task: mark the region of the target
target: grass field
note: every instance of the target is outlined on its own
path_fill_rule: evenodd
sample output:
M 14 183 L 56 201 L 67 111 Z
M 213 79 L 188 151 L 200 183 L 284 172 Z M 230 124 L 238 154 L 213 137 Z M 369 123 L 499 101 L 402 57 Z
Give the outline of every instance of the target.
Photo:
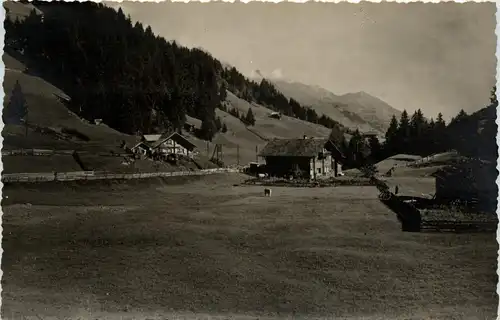
M 3 173 L 32 173 L 45 172 L 43 173 L 52 172 L 65 172 L 80 171 L 82 170 L 78 164 L 71 155 L 36 156 L 17 155 L 15 156 L 2 156 Z
M 235 315 L 255 315 L 280 317 L 323 316 L 388 319 L 494 319 L 498 303 L 495 295 L 497 246 L 494 234 L 431 234 L 403 233 L 395 215 L 377 200 L 377 190 L 372 187 L 300 188 L 273 188 L 272 198 L 263 197 L 262 187 L 235 186 L 243 181 L 243 175 L 227 175 L 124 182 L 88 182 L 80 184 L 5 185 L 3 209 L 3 268 L 2 319 L 12 319 L 17 315 L 37 315 L 40 320 L 49 316 L 118 319 L 121 314 L 137 319 L 160 319 L 159 315 L 188 314 Z

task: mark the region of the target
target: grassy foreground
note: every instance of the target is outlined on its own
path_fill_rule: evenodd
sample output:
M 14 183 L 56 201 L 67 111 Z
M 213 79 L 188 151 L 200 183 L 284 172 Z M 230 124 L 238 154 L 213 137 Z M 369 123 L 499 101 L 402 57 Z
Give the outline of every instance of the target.
M 6 185 L 3 193 L 9 198 L 3 202 L 2 319 L 19 319 L 21 315 L 48 319 L 53 317 L 118 319 L 120 315 L 136 319 L 158 319 L 181 314 L 189 318 L 195 315 L 255 315 L 280 317 L 329 316 L 351 318 L 406 319 L 494 319 L 498 303 L 496 293 L 496 275 L 497 245 L 494 234 L 419 234 L 403 233 L 395 215 L 377 200 L 377 190 L 372 187 L 296 188 L 273 188 L 272 198 L 263 197 L 263 187 L 237 186 L 245 177 L 229 174 L 124 183 Z

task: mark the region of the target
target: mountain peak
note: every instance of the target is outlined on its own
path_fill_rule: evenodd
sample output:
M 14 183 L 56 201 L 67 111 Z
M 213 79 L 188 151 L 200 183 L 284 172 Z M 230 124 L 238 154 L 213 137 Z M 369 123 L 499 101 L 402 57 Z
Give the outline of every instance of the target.
M 312 106 L 320 114 L 324 114 L 335 119 L 347 128 L 357 128 L 364 132 L 369 132 L 376 131 L 383 134 L 387 129 L 392 115 L 399 116 L 400 111 L 393 108 L 382 100 L 364 91 L 358 91 L 354 93 L 348 93 L 338 96 L 323 87 L 316 85 L 309 85 L 294 81 L 280 80 L 272 81 L 278 88 L 282 92 L 287 96 L 293 98 L 302 104 Z

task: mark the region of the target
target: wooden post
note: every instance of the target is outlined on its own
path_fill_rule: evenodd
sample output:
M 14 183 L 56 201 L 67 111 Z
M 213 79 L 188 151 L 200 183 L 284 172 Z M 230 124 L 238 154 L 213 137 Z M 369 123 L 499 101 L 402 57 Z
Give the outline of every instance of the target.
M 25 136 L 29 135 L 28 134 L 28 112 L 27 110 L 25 121 Z
M 207 140 L 206 145 L 206 149 L 207 157 L 209 157 L 209 143 Z
M 256 161 L 258 164 L 258 148 L 257 144 L 255 148 L 256 156 Z

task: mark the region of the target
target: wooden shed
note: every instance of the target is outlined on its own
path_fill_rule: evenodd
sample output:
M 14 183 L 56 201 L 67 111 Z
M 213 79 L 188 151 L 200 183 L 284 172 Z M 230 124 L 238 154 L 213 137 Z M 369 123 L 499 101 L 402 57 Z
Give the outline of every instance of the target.
M 497 172 L 495 164 L 491 162 L 479 160 L 468 160 L 461 163 L 446 167 L 437 171 L 432 175 L 436 178 L 435 182 L 436 194 L 435 193 L 436 200 L 445 202 L 458 200 L 462 201 L 488 203 L 496 202 L 498 191 L 496 182 Z

